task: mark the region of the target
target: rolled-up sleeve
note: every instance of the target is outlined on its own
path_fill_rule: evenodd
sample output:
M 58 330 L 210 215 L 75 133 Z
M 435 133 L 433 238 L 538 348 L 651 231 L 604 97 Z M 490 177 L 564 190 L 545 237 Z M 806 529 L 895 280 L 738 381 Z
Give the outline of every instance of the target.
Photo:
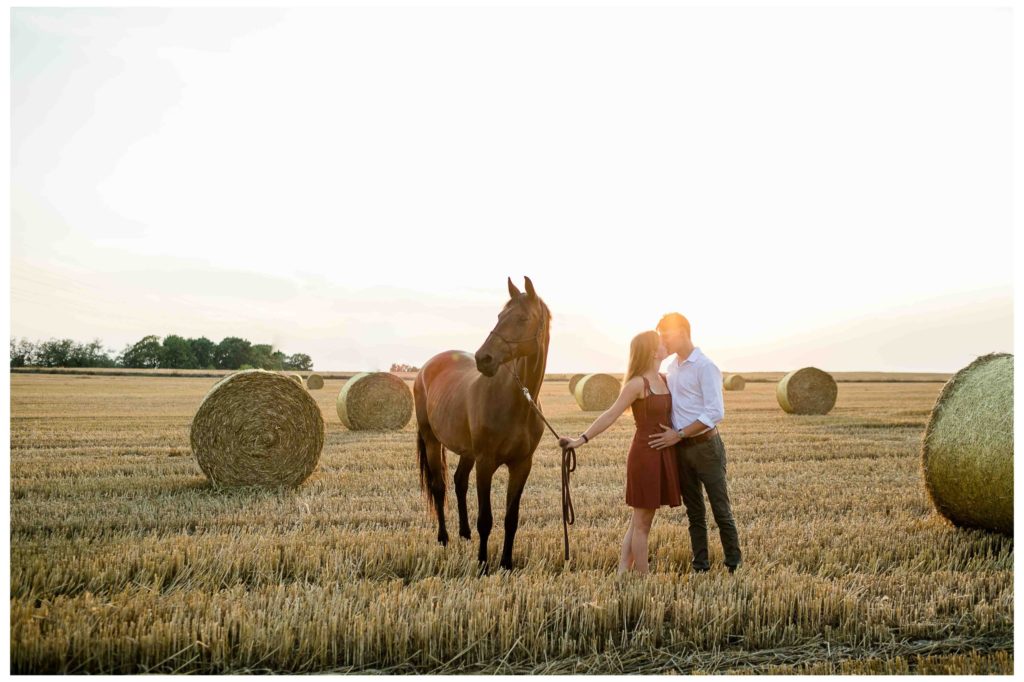
M 697 419 L 711 429 L 724 419 L 724 406 L 722 376 L 720 371 L 712 362 L 707 362 L 700 368 L 699 377 L 704 404 L 703 409 Z

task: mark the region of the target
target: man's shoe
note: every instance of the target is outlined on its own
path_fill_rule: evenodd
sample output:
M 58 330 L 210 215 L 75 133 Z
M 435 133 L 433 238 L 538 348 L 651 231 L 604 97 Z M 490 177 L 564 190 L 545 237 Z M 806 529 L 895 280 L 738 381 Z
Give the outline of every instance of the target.
M 693 567 L 693 571 L 696 573 L 706 573 L 710 571 L 710 567 Z

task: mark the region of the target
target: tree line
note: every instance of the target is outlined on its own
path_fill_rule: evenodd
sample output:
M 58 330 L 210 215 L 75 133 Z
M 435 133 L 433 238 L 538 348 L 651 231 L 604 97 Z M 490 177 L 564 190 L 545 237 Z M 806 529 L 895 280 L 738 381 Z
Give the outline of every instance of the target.
M 80 343 L 70 339 L 51 339 L 47 341 L 32 342 L 24 338 L 19 341 L 10 338 L 10 355 L 11 367 L 33 366 L 44 367 L 99 367 L 197 369 L 238 369 L 259 368 L 269 370 L 312 370 L 314 364 L 307 354 L 299 353 L 288 355 L 266 344 L 254 344 L 240 337 L 226 337 L 217 344 L 205 337 L 193 338 L 171 335 L 163 338 L 153 335 L 147 335 L 134 344 L 127 344 L 119 354 L 113 349 L 105 349 L 100 338 L 88 343 Z
M 393 373 L 405 373 L 418 372 L 420 368 L 412 365 L 400 363 L 393 363 L 391 366 L 389 371 Z

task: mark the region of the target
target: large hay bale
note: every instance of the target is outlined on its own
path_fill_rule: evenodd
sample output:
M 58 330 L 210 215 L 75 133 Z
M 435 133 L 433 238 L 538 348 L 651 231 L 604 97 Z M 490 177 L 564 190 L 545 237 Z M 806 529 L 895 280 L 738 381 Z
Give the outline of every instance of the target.
M 322 389 L 324 385 L 324 381 L 321 375 L 315 373 L 311 373 L 306 380 L 306 387 L 311 390 L 317 390 Z
M 192 422 L 190 437 L 192 450 L 201 468 L 213 484 L 220 486 L 256 485 L 265 486 L 296 486 L 302 483 L 316 467 L 324 442 L 324 423 L 319 407 L 309 393 L 287 377 L 259 369 L 236 372 L 226 377 L 213 386 L 200 405 Z
M 582 379 L 586 375 L 582 373 L 578 373 L 571 376 L 568 385 L 569 391 L 571 394 L 575 394 L 575 388 L 581 378 Z
M 577 402 L 583 411 L 602 411 L 608 409 L 615 401 L 619 394 L 621 387 L 619 381 L 607 374 L 594 373 L 586 375 L 577 382 L 574 393 Z
M 351 430 L 401 430 L 411 419 L 413 408 L 413 397 L 411 391 L 402 379 L 388 372 L 364 372 L 354 376 L 346 382 L 339 393 L 336 402 L 337 412 L 342 422 Z
M 726 390 L 744 390 L 745 386 L 745 379 L 740 374 L 726 374 L 723 379 L 723 388 Z
M 823 415 L 828 413 L 835 404 L 838 390 L 836 382 L 830 374 L 813 367 L 808 367 L 788 373 L 777 385 L 777 399 L 784 412 L 803 415 Z
M 928 494 L 938 512 L 958 526 L 987 529 L 1013 536 L 1013 354 L 997 353 L 980 357 L 954 375 L 945 385 L 934 406 L 923 438 L 922 461 L 923 477 Z

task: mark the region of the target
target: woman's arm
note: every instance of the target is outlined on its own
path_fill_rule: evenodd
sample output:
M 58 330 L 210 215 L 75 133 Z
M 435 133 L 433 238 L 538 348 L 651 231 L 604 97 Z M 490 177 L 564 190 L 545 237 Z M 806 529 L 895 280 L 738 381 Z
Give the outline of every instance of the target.
M 615 403 L 597 418 L 583 433 L 580 438 L 572 439 L 562 437 L 559 441 L 561 447 L 565 448 L 569 447 L 576 448 L 591 440 L 611 426 L 616 420 L 641 394 L 643 385 L 642 377 L 634 377 L 623 386 Z M 581 437 L 586 434 L 586 439 Z

